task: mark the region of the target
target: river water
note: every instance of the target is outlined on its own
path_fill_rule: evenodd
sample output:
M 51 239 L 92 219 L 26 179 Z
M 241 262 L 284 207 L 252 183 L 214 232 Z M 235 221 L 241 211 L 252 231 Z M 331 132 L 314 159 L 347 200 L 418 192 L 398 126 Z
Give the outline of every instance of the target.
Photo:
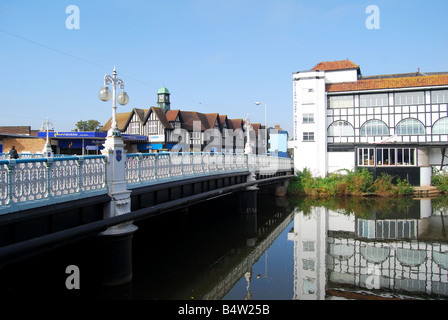
M 234 197 L 225 197 L 135 223 L 139 228 L 133 237 L 133 281 L 127 285 L 112 287 L 101 286 L 101 263 L 97 249 L 97 239 L 92 237 L 0 269 L 1 298 L 80 299 L 198 300 L 284 300 L 373 299 L 448 299 L 448 237 L 446 233 L 448 200 L 444 198 L 436 199 L 335 199 L 320 201 L 307 198 L 277 197 L 259 193 L 258 214 L 239 214 Z M 65 283 L 69 275 L 65 269 L 70 265 L 78 266 L 80 273 L 79 289 L 68 290 Z

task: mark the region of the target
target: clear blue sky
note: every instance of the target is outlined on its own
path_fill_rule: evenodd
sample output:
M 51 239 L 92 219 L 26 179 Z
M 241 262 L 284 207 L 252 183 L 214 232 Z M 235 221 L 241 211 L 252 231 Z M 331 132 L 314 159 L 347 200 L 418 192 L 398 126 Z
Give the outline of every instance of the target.
M 226 114 L 231 118 L 245 118 L 249 112 L 252 122 L 264 122 L 264 107 L 254 105 L 255 100 L 268 104 L 268 125 L 279 124 L 292 134 L 292 73 L 310 69 L 322 61 L 349 59 L 360 66 L 363 75 L 415 72 L 420 68 L 423 72 L 448 71 L 448 0 L 412 1 L 390 0 L 379 1 L 347 0 L 304 1 L 294 0 L 165 0 L 157 1 L 75 0 L 0 0 L 0 125 L 28 125 L 37 130 L 48 116 L 57 131 L 71 131 L 78 120 L 96 119 L 103 124 L 111 117 L 111 102 L 102 102 L 96 97 L 105 74 L 111 74 L 115 65 L 131 101 L 126 107 L 119 106 L 118 112 L 130 111 L 133 107 L 146 108 L 156 105 L 156 91 L 163 85 L 171 91 L 172 109 Z M 66 7 L 73 4 L 79 8 L 80 29 L 66 29 L 66 21 L 70 14 L 66 13 Z M 370 15 L 365 10 L 371 4 L 379 8 L 380 29 L 367 29 L 366 21 Z

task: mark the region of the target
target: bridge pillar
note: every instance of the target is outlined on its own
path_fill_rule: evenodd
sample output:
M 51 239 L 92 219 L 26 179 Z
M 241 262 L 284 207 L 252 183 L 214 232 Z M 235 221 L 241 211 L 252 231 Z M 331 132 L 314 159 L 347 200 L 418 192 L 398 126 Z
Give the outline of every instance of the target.
M 100 235 L 102 253 L 103 271 L 103 275 L 102 284 L 108 286 L 119 285 L 131 282 L 133 273 L 132 268 L 132 240 L 133 234 L 136 230 L 138 228 L 131 223 L 126 223 L 109 228 Z
M 126 283 L 132 281 L 132 237 L 137 228 L 131 221 L 111 227 L 100 234 L 100 238 L 103 245 L 103 285 L 116 285 Z M 127 190 L 125 175 L 126 154 L 124 148 L 125 145 L 119 131 L 112 135 L 108 135 L 102 152 L 106 157 L 106 180 L 108 187 L 108 193 L 111 198 L 110 202 L 105 208 L 103 213 L 104 219 L 128 213 L 131 211 L 131 191 Z
M 254 186 L 250 186 L 245 189 L 246 190 L 240 191 L 240 198 L 239 209 L 240 213 L 244 213 L 248 214 L 253 213 L 257 213 L 257 193 L 259 189 L 258 188 Z
M 279 184 L 275 187 L 275 195 L 279 197 L 283 197 L 286 196 L 289 183 L 289 181 L 285 181 Z

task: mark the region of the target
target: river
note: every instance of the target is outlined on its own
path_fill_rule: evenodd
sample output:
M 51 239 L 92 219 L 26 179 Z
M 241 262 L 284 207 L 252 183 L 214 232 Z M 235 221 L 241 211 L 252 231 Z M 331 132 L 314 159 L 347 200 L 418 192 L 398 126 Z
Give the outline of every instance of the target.
M 236 197 L 228 196 L 149 219 L 135 222 L 138 227 L 133 239 L 133 281 L 125 285 L 109 287 L 101 286 L 101 262 L 97 238 L 86 239 L 0 269 L 1 298 L 13 299 L 30 298 L 48 299 L 205 300 L 321 300 L 352 299 L 356 300 L 411 299 L 448 299 L 448 238 L 445 225 L 448 213 L 448 202 L 445 198 L 416 200 L 407 198 L 393 199 L 383 198 L 314 200 L 307 198 L 278 197 L 259 193 L 258 214 L 239 214 Z M 69 276 L 65 269 L 71 265 L 79 269 L 79 288 L 69 290 L 65 282 Z

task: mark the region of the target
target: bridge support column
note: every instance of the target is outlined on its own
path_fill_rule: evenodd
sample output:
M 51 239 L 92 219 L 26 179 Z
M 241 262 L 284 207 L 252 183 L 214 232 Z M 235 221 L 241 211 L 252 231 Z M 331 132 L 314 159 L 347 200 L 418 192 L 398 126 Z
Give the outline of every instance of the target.
M 108 286 L 119 285 L 131 282 L 133 273 L 132 268 L 132 240 L 133 234 L 138 228 L 131 223 L 127 223 L 111 227 L 100 235 L 103 263 L 103 275 L 102 284 Z
M 259 189 L 257 187 L 251 186 L 240 192 L 240 198 L 239 209 L 240 213 L 244 213 L 248 214 L 253 213 L 257 213 L 257 193 Z
M 133 223 L 133 220 L 125 223 L 111 227 L 100 234 L 100 238 L 103 245 L 103 285 L 116 285 L 128 283 L 132 280 L 132 237 L 137 228 Z M 112 217 L 129 213 L 131 210 L 131 191 L 127 190 L 125 175 L 126 154 L 124 148 L 125 145 L 119 132 L 112 132 L 107 138 L 102 152 L 106 157 L 106 181 L 109 188 L 110 203 L 105 208 L 103 214 L 105 219 Z
M 286 196 L 289 183 L 289 181 L 284 181 L 275 187 L 275 195 L 281 197 L 282 197 Z

